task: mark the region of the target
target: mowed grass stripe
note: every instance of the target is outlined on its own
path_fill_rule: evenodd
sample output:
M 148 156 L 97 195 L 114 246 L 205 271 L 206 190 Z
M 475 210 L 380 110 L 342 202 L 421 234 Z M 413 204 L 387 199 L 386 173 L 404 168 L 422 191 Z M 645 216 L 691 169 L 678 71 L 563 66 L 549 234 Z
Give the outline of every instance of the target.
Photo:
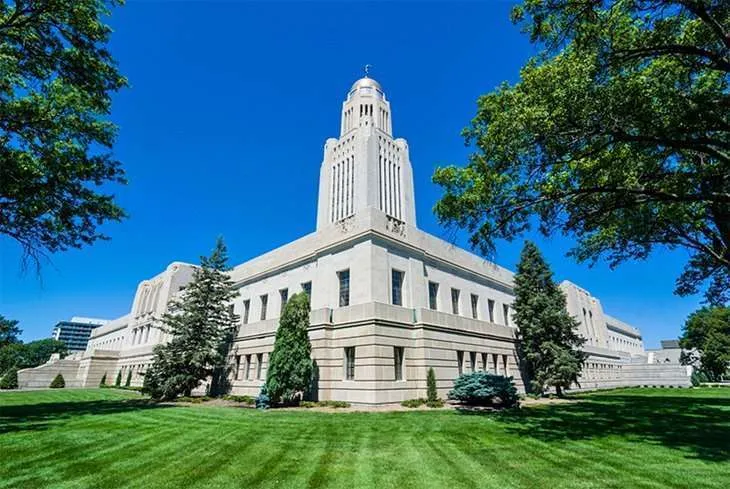
M 0 393 L 0 488 L 146 488 L 297 487 L 323 488 L 538 487 L 589 488 L 730 487 L 730 389 L 677 390 L 643 389 L 581 395 L 581 403 L 545 406 L 498 414 L 466 415 L 451 411 L 429 411 L 386 413 L 322 413 L 303 411 L 259 411 L 201 405 L 151 407 L 135 393 L 105 389 Z

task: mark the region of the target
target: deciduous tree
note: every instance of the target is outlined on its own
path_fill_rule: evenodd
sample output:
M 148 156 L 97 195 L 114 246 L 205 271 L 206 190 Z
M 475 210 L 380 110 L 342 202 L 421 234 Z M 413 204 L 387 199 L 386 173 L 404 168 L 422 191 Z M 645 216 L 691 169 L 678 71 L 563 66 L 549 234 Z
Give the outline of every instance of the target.
M 0 349 L 10 344 L 19 342 L 18 337 L 21 333 L 21 329 L 17 326 L 19 321 L 6 318 L 2 315 L 0 315 Z
M 693 294 L 704 287 L 709 303 L 725 303 L 730 297 L 730 1 L 712 0 L 525 0 L 513 10 L 513 20 L 522 25 L 542 52 L 523 67 L 517 84 L 504 84 L 479 99 L 477 114 L 463 134 L 475 150 L 466 166 L 438 168 L 433 178 L 446 192 L 435 208 L 440 221 L 464 227 L 471 233 L 471 243 L 483 253 L 492 253 L 496 238 L 514 239 L 536 223 L 543 234 L 561 233 L 576 237 L 577 243 L 569 254 L 581 261 L 594 262 L 605 257 L 612 267 L 628 259 L 645 259 L 656 246 L 685 249 L 691 255 L 675 287 L 679 295 Z
M 688 351 L 683 356 L 683 362 L 693 364 L 713 381 L 721 381 L 730 367 L 730 307 L 703 307 L 689 316 L 683 327 L 683 333 L 680 339 L 680 346 Z
M 111 32 L 104 19 L 122 0 L 16 0 L 0 3 L 0 232 L 20 244 L 26 258 L 39 267 L 43 257 L 55 252 L 84 246 L 107 237 L 97 227 L 104 222 L 121 220 L 125 215 L 109 192 L 108 183 L 125 183 L 123 170 L 111 153 L 117 128 L 107 119 L 111 109 L 111 95 L 127 85 L 107 47 Z

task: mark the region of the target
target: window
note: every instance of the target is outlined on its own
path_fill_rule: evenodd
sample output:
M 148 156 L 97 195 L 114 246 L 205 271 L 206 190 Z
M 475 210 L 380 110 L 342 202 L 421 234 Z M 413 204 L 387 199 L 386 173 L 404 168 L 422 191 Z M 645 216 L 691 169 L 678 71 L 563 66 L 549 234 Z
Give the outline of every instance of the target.
M 349 306 L 350 300 L 350 274 L 349 270 L 345 270 L 337 273 L 339 281 L 339 306 L 344 307 Z
M 250 299 L 247 299 L 243 301 L 243 324 L 247 324 L 249 319 L 250 301 Z
M 244 379 L 246 380 L 250 380 L 251 359 L 251 355 L 249 354 L 245 356 L 245 375 Z
M 269 295 L 265 294 L 260 296 L 261 306 L 260 320 L 265 320 L 266 318 L 267 310 L 268 296 Z
M 474 294 L 471 294 L 471 302 L 472 316 L 475 320 L 479 318 L 478 309 L 478 295 Z
M 459 314 L 459 303 L 460 291 L 457 289 L 452 288 L 451 290 L 452 312 L 454 314 Z
M 463 352 L 461 351 L 457 351 L 457 359 L 458 375 L 462 375 L 463 371 Z
M 241 355 L 236 355 L 235 358 L 235 364 L 234 379 L 238 381 L 240 373 L 240 367 Z
M 281 306 L 280 311 L 280 315 L 283 314 L 286 304 L 288 300 L 288 289 L 282 289 L 280 290 Z
M 301 286 L 303 291 L 310 299 L 311 301 L 312 282 L 310 281 L 308 282 L 302 283 Z
M 402 288 L 404 276 L 404 272 L 392 270 L 392 304 L 394 305 L 403 306 L 402 295 Z
M 503 304 L 503 308 L 504 324 L 505 326 L 509 326 L 510 324 L 509 311 L 509 305 L 505 304 Z
M 263 353 L 258 353 L 257 356 L 256 377 L 257 381 L 262 379 L 262 371 L 263 357 Z
M 430 309 L 434 310 L 438 310 L 437 304 L 438 292 L 439 284 L 434 282 L 429 282 L 428 286 L 429 296 L 429 305 Z
M 404 347 L 394 347 L 394 358 L 395 376 L 395 380 L 398 381 L 403 380 L 403 373 L 404 351 Z
M 494 323 L 494 313 L 495 301 L 491 299 L 488 299 L 488 313 L 489 321 L 493 323 Z
M 347 347 L 344 349 L 345 355 L 345 380 L 354 380 L 355 374 L 355 347 Z
M 472 373 L 476 371 L 476 354 L 475 352 L 471 352 L 470 355 L 470 372 L 472 372 Z

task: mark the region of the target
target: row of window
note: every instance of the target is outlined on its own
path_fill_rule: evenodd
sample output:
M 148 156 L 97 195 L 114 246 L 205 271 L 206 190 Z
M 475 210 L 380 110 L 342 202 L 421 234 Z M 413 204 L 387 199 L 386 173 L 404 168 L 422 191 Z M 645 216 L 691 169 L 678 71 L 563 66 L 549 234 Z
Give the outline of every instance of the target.
M 467 357 L 464 351 L 457 351 L 457 356 L 458 374 L 461 375 L 464 373 L 472 373 L 479 370 L 489 372 L 494 374 L 508 376 L 509 370 L 508 355 L 493 354 L 487 353 L 469 352 Z
M 433 310 L 439 310 L 438 298 L 439 286 L 437 282 L 428 282 L 429 304 L 429 308 Z M 456 315 L 461 315 L 461 300 L 460 302 L 461 291 L 455 288 L 451 288 L 451 312 Z M 481 319 L 479 316 L 479 295 L 471 293 L 470 295 L 471 317 L 474 319 Z M 496 323 L 495 318 L 495 312 L 496 302 L 491 299 L 487 299 L 487 310 L 489 322 Z M 507 304 L 502 304 L 503 322 L 505 326 L 510 326 L 510 306 Z
M 259 296 L 260 306 L 260 320 L 266 320 L 267 318 L 268 304 L 269 294 L 263 294 Z M 242 321 L 243 324 L 249 324 L 250 312 L 251 300 L 246 298 L 243 302 Z M 280 315 L 282 314 L 289 298 L 289 288 L 279 289 L 280 301 Z M 301 284 L 302 291 L 311 297 L 312 286 L 312 282 L 306 282 Z
M 252 375 L 255 367 L 255 380 L 262 380 L 263 360 L 263 353 L 255 353 L 257 354 L 235 355 L 235 365 L 233 375 L 234 380 L 253 380 Z M 253 363 L 255 357 L 255 366 Z

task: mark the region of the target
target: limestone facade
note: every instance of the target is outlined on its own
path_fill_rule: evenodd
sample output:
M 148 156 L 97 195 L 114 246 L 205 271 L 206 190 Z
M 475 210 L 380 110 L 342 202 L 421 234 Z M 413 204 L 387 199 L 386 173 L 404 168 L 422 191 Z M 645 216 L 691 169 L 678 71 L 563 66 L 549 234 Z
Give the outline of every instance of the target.
M 445 397 L 458 373 L 481 369 L 513 376 L 520 390 L 524 388 L 515 351 L 515 326 L 512 318 L 513 272 L 417 229 L 412 169 L 406 140 L 392 138 L 391 107 L 380 84 L 367 76 L 353 84 L 342 106 L 340 138 L 326 140 L 321 168 L 316 232 L 235 267 L 230 273 L 238 294 L 232 305 L 241 322 L 230 354 L 232 393 L 257 395 L 264 380 L 280 314 L 288 298 L 301 291 L 309 293 L 312 306 L 310 336 L 316 368 L 319 399 L 333 399 L 365 404 L 385 404 L 425 396 L 427 369 L 434 367 L 440 395 Z M 111 383 L 120 369 L 124 379 L 132 371 L 132 385 L 140 385 L 144 371 L 152 361 L 152 347 L 168 339 L 153 325 L 192 277 L 193 265 L 175 262 L 160 274 L 139 284 L 130 313 L 94 330 L 87 349 L 79 363 L 79 379 L 106 375 Z M 648 372 L 636 374 L 645 360 L 640 331 L 605 314 L 598 299 L 568 281 L 561 284 L 568 300 L 568 310 L 581 322 L 580 333 L 588 340 L 585 348 L 590 354 L 582 381 L 598 387 L 629 384 Z M 685 374 L 662 376 L 665 385 L 689 385 Z M 95 385 L 89 380 L 80 380 L 81 385 Z

